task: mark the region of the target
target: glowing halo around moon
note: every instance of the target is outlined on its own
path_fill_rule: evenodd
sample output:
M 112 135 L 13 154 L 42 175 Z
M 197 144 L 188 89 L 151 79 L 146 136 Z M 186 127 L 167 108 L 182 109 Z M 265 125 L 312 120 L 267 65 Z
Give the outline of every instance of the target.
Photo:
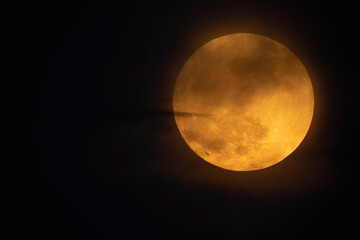
M 312 120 L 314 107 L 314 96 L 311 81 L 304 66 L 292 52 L 281 44 L 269 38 L 260 35 L 245 33 L 238 33 L 217 38 L 200 47 L 186 62 L 178 76 L 173 95 L 173 109 L 176 123 L 183 139 L 196 154 L 209 163 L 225 169 L 237 171 L 250 171 L 266 168 L 280 162 L 292 153 L 303 140 L 307 133 Z

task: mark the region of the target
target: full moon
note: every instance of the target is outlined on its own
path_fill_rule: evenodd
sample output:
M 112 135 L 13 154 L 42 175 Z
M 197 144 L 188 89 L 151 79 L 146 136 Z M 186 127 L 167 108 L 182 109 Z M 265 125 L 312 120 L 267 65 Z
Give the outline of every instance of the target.
M 305 68 L 298 58 L 285 46 L 267 37 L 255 34 L 245 33 L 238 33 L 220 37 L 213 40 L 200 47 L 186 62 L 179 74 L 175 86 L 173 96 L 173 109 L 176 123 L 182 137 L 190 148 L 199 156 L 206 161 L 214 165 L 225 169 L 237 171 L 249 171 L 263 169 L 282 161 L 296 149 L 306 136 L 312 120 L 314 107 L 314 95 L 311 81 Z

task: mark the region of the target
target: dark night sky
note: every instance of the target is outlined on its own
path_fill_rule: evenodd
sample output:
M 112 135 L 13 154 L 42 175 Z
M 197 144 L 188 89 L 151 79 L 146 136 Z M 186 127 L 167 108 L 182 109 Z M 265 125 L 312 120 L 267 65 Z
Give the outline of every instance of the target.
M 19 137 L 19 160 L 16 181 L 15 234 L 34 236 L 38 239 L 128 239 L 144 236 L 168 239 L 179 237 L 258 239 L 293 239 L 297 237 L 308 239 L 330 236 L 352 232 L 354 188 L 350 187 L 356 160 L 351 152 L 355 147 L 355 116 L 359 113 L 354 94 L 357 83 L 355 60 L 355 7 L 342 1 L 337 3 L 308 1 L 289 2 L 285 1 L 221 1 L 132 1 L 126 4 L 119 1 L 87 1 L 74 3 L 70 1 L 26 3 L 17 9 L 14 20 L 17 24 L 15 42 L 18 53 L 20 82 L 16 91 L 19 95 L 16 132 Z M 315 91 L 315 110 L 313 123 L 305 140 L 295 152 L 285 160 L 270 168 L 253 172 L 234 172 L 218 168 L 200 159 L 187 146 L 179 134 L 171 111 L 173 87 L 178 73 L 188 57 L 203 44 L 217 37 L 235 32 L 250 32 L 264 35 L 282 43 L 295 53 L 308 70 Z

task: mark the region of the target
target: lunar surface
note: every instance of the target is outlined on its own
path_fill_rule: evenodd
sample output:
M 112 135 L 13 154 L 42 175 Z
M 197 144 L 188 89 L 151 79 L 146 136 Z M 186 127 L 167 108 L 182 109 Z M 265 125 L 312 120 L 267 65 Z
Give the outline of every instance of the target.
M 306 70 L 303 65 L 291 51 L 281 44 L 269 38 L 260 35 L 244 33 L 228 35 L 212 40 L 201 47 L 188 59 L 178 76 L 175 86 L 173 97 L 173 107 L 175 119 L 181 135 L 190 148 L 199 156 L 206 161 L 221 168 L 237 171 L 250 171 L 266 168 L 279 162 L 288 156 L 297 148 L 304 138 L 311 124 L 314 106 L 314 97 L 312 85 Z

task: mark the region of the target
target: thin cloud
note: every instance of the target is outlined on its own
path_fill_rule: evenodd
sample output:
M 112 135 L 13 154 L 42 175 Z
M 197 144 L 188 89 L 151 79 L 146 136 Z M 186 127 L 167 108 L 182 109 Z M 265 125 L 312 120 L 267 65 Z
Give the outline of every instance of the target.
M 101 111 L 93 111 L 95 112 L 77 110 L 72 112 L 74 117 L 86 118 L 90 120 L 103 121 L 136 121 L 157 118 L 165 118 L 177 116 L 182 117 L 210 117 L 214 115 L 212 114 L 189 112 L 170 111 L 162 110 L 126 110 L 113 112 Z

